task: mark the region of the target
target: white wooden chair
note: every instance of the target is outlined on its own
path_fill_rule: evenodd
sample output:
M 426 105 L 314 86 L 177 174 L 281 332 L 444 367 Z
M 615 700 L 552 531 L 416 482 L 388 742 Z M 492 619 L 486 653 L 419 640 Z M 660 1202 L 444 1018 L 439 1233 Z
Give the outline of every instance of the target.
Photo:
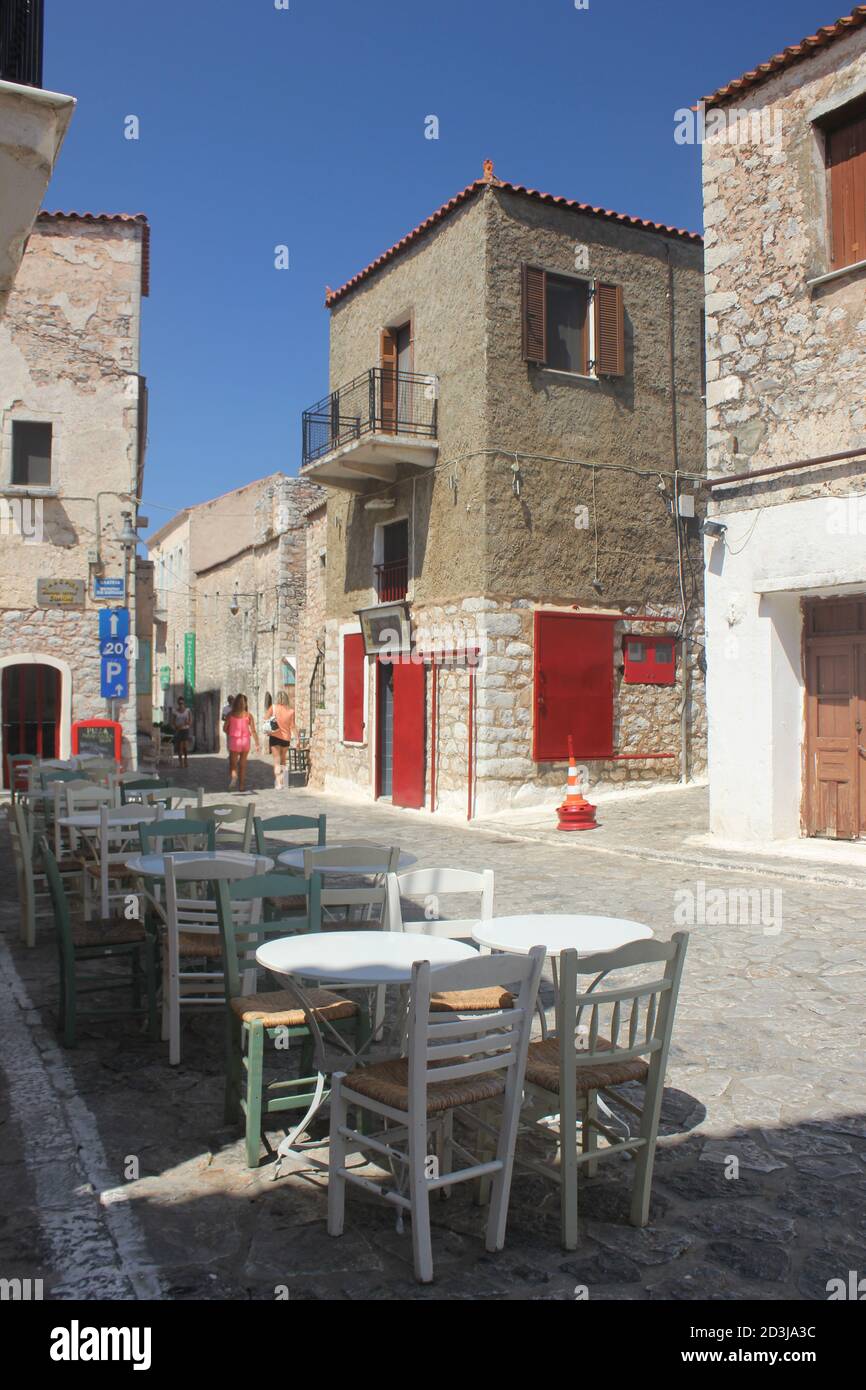
M 565 951 L 560 956 L 557 1036 L 530 1045 L 526 1071 L 527 1116 L 537 1120 L 559 1114 L 559 1162 L 553 1166 L 521 1158 L 519 1163 L 560 1183 L 563 1246 L 570 1251 L 578 1247 L 578 1169 L 584 1166 L 593 1177 L 599 1160 L 623 1153 L 635 1156 L 631 1216 L 632 1225 L 644 1227 L 648 1223 L 652 1177 L 664 1083 L 678 992 L 689 935 L 680 931 L 667 943 L 644 939 L 613 951 L 580 957 L 576 951 Z M 639 1118 L 638 1133 L 624 1136 L 599 1118 L 599 1095 Z M 613 1089 L 631 1082 L 642 1083 L 646 1090 L 642 1107 Z M 611 989 L 607 984 L 610 973 L 629 971 L 628 979 Z M 578 977 L 584 975 L 599 977 L 584 993 L 578 990 Z M 652 965 L 651 979 L 634 980 L 633 970 Z M 551 1135 L 547 1123 L 539 1132 Z M 599 1148 L 599 1135 L 608 1146 Z
M 163 1002 L 162 1037 L 169 1042 L 169 1065 L 178 1065 L 181 1057 L 181 1010 L 194 1007 L 225 1006 L 225 982 L 216 900 L 201 894 L 210 884 L 247 878 L 266 872 L 267 860 L 261 857 L 244 864 L 228 854 L 205 861 L 178 861 L 171 853 L 165 856 L 165 926 L 163 948 Z M 240 901 L 232 906 L 237 925 L 258 921 L 254 914 L 260 910 L 261 899 Z M 254 968 L 244 980 L 244 994 L 254 990 L 256 974 Z M 206 968 L 191 969 L 193 961 Z
M 72 830 L 60 826 L 59 820 L 71 814 L 69 799 L 69 793 L 86 793 L 90 791 L 105 791 L 83 777 L 80 781 L 51 783 L 49 789 L 52 793 L 52 811 L 45 821 L 50 821 L 55 859 L 60 863 L 71 857 L 78 857 L 81 853 L 79 836 Z
M 139 825 L 121 825 L 111 819 L 112 806 L 106 802 L 99 807 L 100 824 L 95 841 L 90 841 L 91 854 L 84 864 L 84 920 L 89 920 L 91 913 L 91 888 L 99 883 L 99 915 L 101 920 L 107 921 L 111 914 L 110 907 L 112 899 L 124 898 L 136 892 L 138 875 L 126 868 L 126 861 L 139 850 Z M 159 807 L 155 817 L 159 819 Z
M 434 868 L 414 871 L 398 875 L 390 872 L 387 877 L 388 906 L 387 911 L 389 929 L 460 940 L 474 944 L 472 933 L 479 921 L 492 919 L 494 903 L 494 875 L 492 869 L 478 872 L 447 868 Z M 430 1006 L 436 1011 L 459 1012 L 495 1010 L 508 1006 L 510 998 L 509 992 L 498 986 L 492 986 L 471 995 L 436 993 Z M 473 918 L 444 918 L 440 915 L 441 899 L 450 895 L 480 895 L 479 914 Z M 422 919 L 403 922 L 402 899 L 422 898 L 425 914 Z
M 352 1183 L 411 1213 L 415 1277 L 422 1283 L 433 1279 L 429 1203 L 430 1193 L 471 1179 L 492 1178 L 492 1196 L 486 1236 L 486 1249 L 498 1252 L 504 1244 L 515 1144 L 533 1013 L 545 952 L 537 946 L 527 956 L 487 955 L 453 965 L 432 968 L 428 961 L 414 964 L 410 991 L 409 1054 L 332 1077 L 328 1210 L 328 1233 L 335 1237 L 343 1233 L 346 1182 Z M 453 1116 L 456 1109 L 471 1123 L 473 1107 L 503 1098 L 495 1157 L 481 1162 L 453 1136 Z M 432 994 L 485 989 L 502 979 L 520 991 L 510 1007 L 486 1014 L 445 1015 L 431 1009 Z M 363 1175 L 359 1168 L 346 1166 L 349 1148 L 371 1154 L 378 1166 L 391 1165 L 396 1179 L 390 1186 Z M 383 1123 L 376 1133 L 361 1133 L 356 1114 L 368 1111 Z M 440 1131 L 439 1155 L 432 1162 L 428 1152 L 430 1129 Z M 348 1126 L 348 1110 L 356 1112 L 355 1128 Z M 310 1026 L 315 1038 L 318 1029 L 310 1011 Z M 465 1167 L 453 1169 L 454 1157 L 463 1160 Z

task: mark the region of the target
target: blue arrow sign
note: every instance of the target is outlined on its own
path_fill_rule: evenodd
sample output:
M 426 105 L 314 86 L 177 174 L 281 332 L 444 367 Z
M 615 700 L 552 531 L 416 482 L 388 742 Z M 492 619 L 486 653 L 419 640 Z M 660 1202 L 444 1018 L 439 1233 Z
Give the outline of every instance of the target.
M 126 640 L 129 636 L 130 626 L 129 610 L 125 608 L 100 609 L 99 618 L 99 633 L 100 653 L 101 657 L 126 657 Z
M 128 663 L 124 656 L 107 656 L 103 655 L 101 659 L 101 697 L 105 699 L 127 700 L 129 693 L 129 684 Z

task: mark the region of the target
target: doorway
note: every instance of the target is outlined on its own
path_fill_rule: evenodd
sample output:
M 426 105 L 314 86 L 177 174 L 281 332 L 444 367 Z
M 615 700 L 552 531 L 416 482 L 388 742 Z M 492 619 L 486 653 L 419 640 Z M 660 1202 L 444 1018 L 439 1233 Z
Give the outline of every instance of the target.
M 377 780 L 376 795 L 380 798 L 391 798 L 393 791 L 394 706 L 394 668 L 392 663 L 379 660 L 377 664 Z
M 805 603 L 806 743 L 804 790 L 804 823 L 808 836 L 845 840 L 866 838 L 866 598 L 858 598 L 815 601 Z
M 28 662 L 5 666 L 2 672 L 2 688 L 0 694 L 2 705 L 2 734 L 3 786 L 9 787 L 8 758 L 20 752 L 44 758 L 56 758 L 59 754 L 59 725 L 61 706 L 61 674 L 55 667 L 40 663 Z
M 413 369 L 413 339 L 411 322 L 398 327 L 382 330 L 380 360 L 382 382 L 381 399 L 382 430 L 389 433 L 411 432 L 412 418 L 411 384 L 410 375 Z
M 409 659 L 386 662 L 380 659 L 377 663 L 377 724 L 376 785 L 378 798 L 390 797 L 396 806 L 419 809 L 424 805 L 426 767 L 426 685 L 424 664 Z

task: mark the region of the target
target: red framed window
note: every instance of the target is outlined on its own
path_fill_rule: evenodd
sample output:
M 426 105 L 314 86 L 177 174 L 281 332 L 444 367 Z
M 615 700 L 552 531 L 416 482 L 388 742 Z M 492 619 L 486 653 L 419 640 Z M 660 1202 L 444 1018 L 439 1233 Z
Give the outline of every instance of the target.
M 623 645 L 624 655 L 624 683 L 629 684 L 644 684 L 666 686 L 674 686 L 676 679 L 676 643 L 671 636 L 640 636 L 625 636 Z
M 364 717 L 366 670 L 365 644 L 362 633 L 350 633 L 343 636 L 342 665 L 342 737 L 344 742 L 363 743 L 365 735 L 365 721 Z
M 561 761 L 568 757 L 568 737 L 573 738 L 575 756 L 584 759 L 604 758 L 613 755 L 614 685 L 613 647 L 614 618 L 571 614 L 536 612 L 535 617 L 534 646 L 534 712 L 533 757 L 536 762 Z

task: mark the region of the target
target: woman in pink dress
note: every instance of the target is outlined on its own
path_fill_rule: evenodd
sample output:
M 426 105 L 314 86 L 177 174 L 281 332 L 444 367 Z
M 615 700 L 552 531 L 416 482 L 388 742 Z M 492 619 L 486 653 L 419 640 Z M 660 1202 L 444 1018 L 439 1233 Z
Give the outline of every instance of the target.
M 229 752 L 230 774 L 229 790 L 237 789 L 242 794 L 245 789 L 246 766 L 250 750 L 251 740 L 255 741 L 257 753 L 259 749 L 259 741 L 254 718 L 249 711 L 246 696 L 240 694 L 235 697 L 230 714 L 225 720 L 224 727 Z

